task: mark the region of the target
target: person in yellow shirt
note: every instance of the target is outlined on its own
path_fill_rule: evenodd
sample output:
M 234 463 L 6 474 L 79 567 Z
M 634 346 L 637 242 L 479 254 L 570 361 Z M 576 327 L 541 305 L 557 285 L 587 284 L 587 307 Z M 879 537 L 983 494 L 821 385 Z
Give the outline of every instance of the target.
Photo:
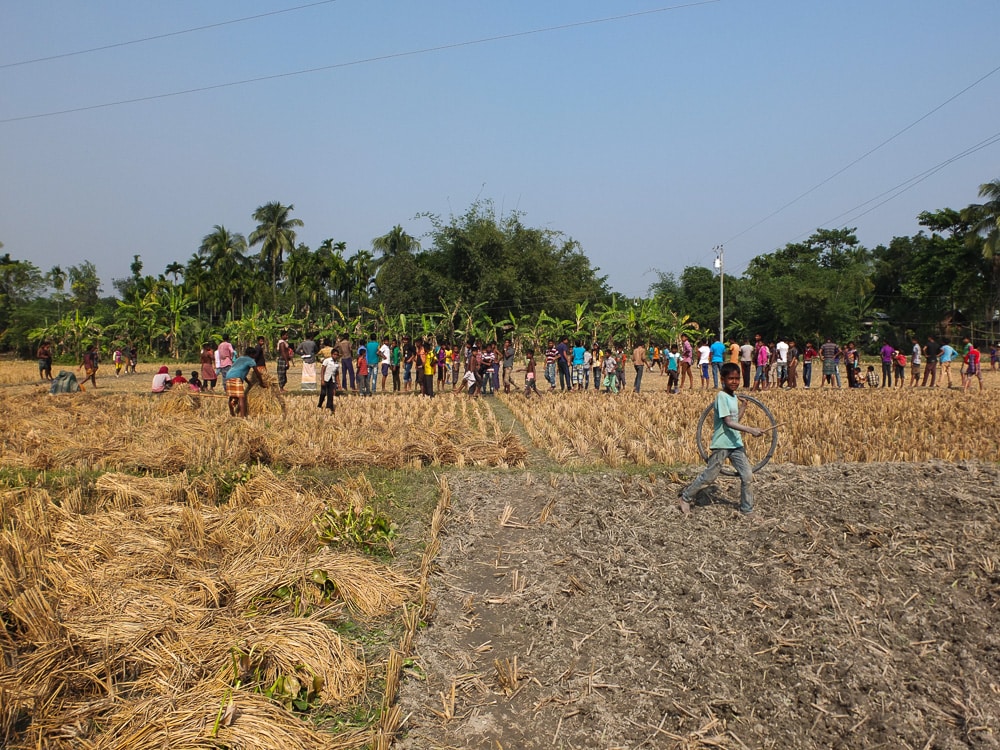
M 433 398 L 434 394 L 434 379 L 437 363 L 437 359 L 433 344 L 429 338 L 424 344 L 423 365 L 424 385 L 423 394 Z

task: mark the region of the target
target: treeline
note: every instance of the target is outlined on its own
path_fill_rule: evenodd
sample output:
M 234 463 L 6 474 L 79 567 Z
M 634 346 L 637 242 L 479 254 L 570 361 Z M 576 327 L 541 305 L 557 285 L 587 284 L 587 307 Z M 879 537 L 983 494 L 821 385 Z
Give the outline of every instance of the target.
M 459 216 L 424 215 L 432 227 L 422 243 L 397 226 L 349 256 L 345 243 L 327 238 L 316 250 L 297 242 L 294 206 L 272 202 L 252 212 L 256 226 L 247 236 L 216 225 L 186 262 L 172 261 L 157 276 L 145 274 L 141 255 L 134 256 L 130 276 L 113 280 L 116 296 L 103 296 L 97 269 L 91 262 L 43 272 L 29 261 L 0 256 L 0 348 L 30 357 L 40 340 L 51 340 L 58 355 L 76 357 L 93 340 L 105 350 L 133 342 L 144 356 L 193 357 L 203 341 L 229 334 L 237 342 L 276 338 L 284 328 L 295 338 L 309 331 L 324 336 L 337 333 L 492 338 L 507 336 L 539 342 L 562 334 L 584 340 L 673 341 L 683 332 L 695 337 L 718 335 L 719 279 L 710 269 L 690 266 L 678 276 L 661 272 L 645 298 L 628 298 L 613 292 L 576 242 L 559 231 L 526 227 L 521 214 L 498 215 L 490 202 L 477 202 Z M 820 230 L 805 241 L 756 256 L 741 276 L 725 276 L 725 336 L 747 336 L 854 339 L 864 346 L 878 338 L 978 330 L 981 335 L 996 335 L 1000 265 L 996 242 L 1000 226 L 1000 179 L 980 187 L 985 203 L 921 213 L 922 232 L 870 249 L 860 245 L 852 229 Z

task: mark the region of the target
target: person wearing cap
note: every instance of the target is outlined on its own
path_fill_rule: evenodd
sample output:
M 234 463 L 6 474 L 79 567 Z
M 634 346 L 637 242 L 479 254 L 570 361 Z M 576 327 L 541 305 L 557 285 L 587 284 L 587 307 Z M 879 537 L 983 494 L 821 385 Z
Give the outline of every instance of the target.
M 163 393 L 172 387 L 171 378 L 168 367 L 165 365 L 160 367 L 157 373 L 153 376 L 152 383 L 152 393 L 157 394 Z

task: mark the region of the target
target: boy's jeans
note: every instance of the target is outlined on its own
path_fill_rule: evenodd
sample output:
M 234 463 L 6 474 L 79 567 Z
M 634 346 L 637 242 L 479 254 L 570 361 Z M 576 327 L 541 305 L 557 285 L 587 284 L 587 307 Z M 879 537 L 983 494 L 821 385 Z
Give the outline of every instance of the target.
M 556 386 L 556 366 L 555 361 L 551 363 L 546 363 L 545 370 L 545 378 L 553 390 Z
M 696 479 L 682 491 L 682 497 L 686 502 L 691 502 L 699 490 L 715 481 L 719 475 L 727 458 L 740 476 L 741 484 L 740 504 L 739 509 L 743 514 L 753 512 L 752 474 L 752 468 L 743 447 L 735 449 L 713 449 L 706 467 Z

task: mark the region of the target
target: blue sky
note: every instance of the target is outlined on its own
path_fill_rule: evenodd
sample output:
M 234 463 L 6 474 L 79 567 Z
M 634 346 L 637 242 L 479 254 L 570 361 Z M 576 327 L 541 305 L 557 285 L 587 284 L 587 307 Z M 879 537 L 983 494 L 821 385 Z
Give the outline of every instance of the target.
M 956 161 L 861 217 L 862 204 L 1000 133 L 1000 73 L 996 39 L 1000 10 L 997 0 L 719 0 L 712 2 L 517 0 L 511 2 L 343 0 L 136 44 L 27 64 L 12 64 L 286 9 L 309 0 L 36 1 L 0 3 L 0 241 L 13 258 L 31 260 L 43 270 L 92 260 L 105 281 L 128 275 L 133 254 L 141 254 L 146 274 L 190 257 L 215 224 L 249 235 L 254 208 L 272 200 L 295 205 L 300 240 L 314 248 L 331 236 L 356 252 L 398 223 L 418 238 L 430 227 L 417 213 L 460 214 L 477 198 L 492 200 L 498 211 L 520 210 L 527 225 L 557 229 L 575 239 L 617 292 L 640 296 L 657 277 L 650 269 L 678 273 L 688 265 L 712 266 L 714 246 L 725 243 L 726 271 L 739 275 L 752 257 L 806 237 L 819 226 L 853 226 L 868 247 L 916 232 L 919 211 L 976 203 L 978 185 L 1000 177 L 1000 142 Z M 51 116 L 39 115 L 313 69 L 326 70 Z M 926 118 L 817 189 L 802 195 L 927 114 Z M 572 24 L 665 9 L 598 23 Z M 985 80 L 931 112 L 985 75 Z

